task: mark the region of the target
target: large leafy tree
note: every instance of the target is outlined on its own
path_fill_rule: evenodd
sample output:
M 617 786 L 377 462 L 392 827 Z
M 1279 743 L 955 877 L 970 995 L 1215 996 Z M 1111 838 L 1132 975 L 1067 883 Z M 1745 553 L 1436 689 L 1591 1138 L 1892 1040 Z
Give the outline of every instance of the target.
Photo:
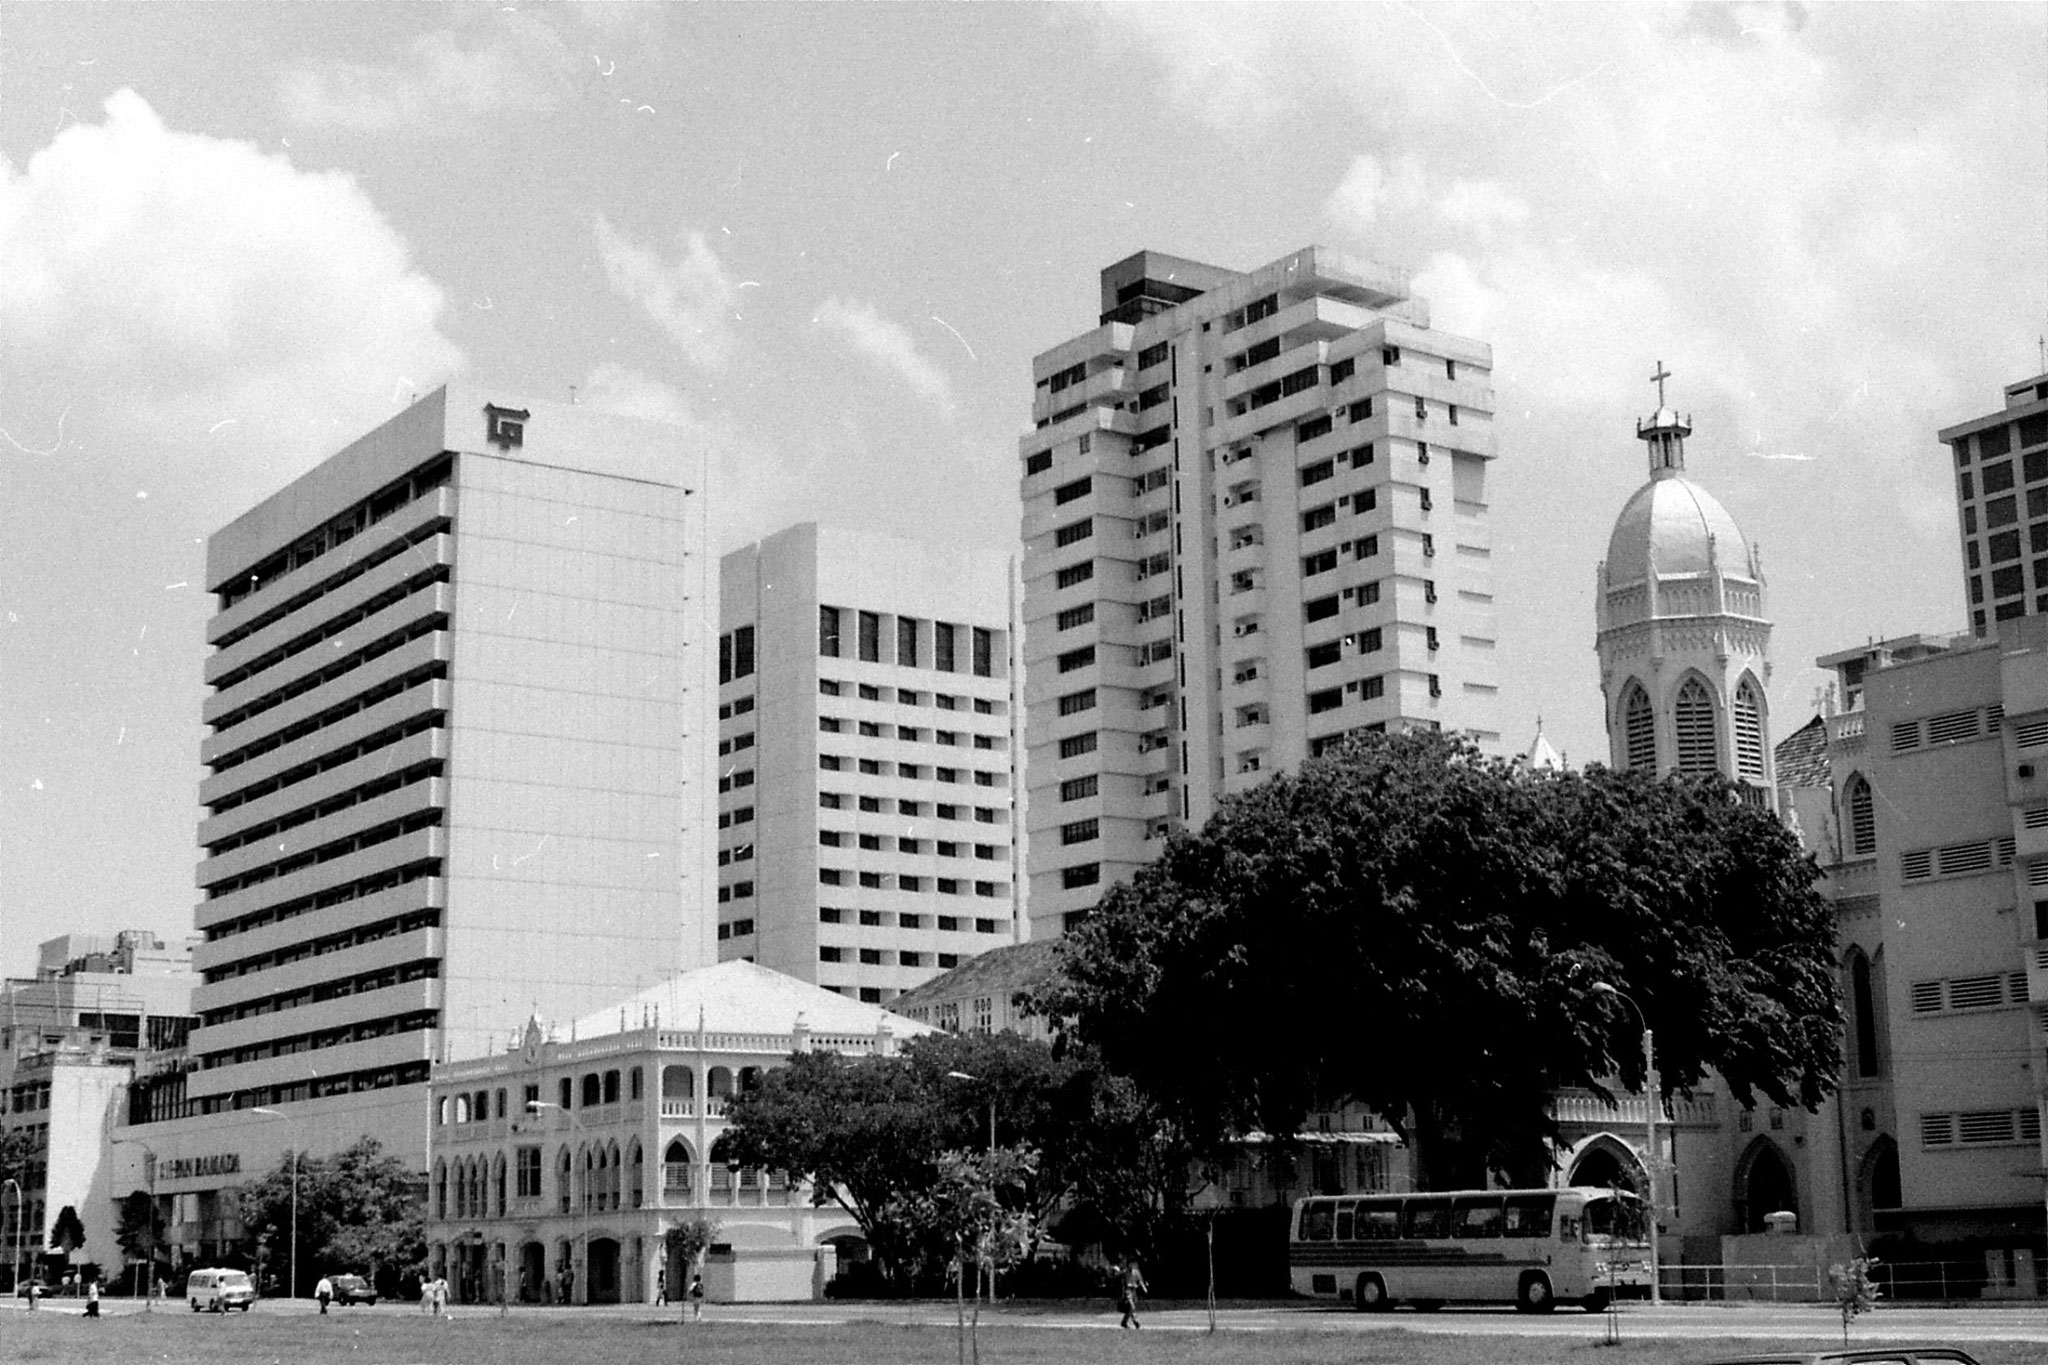
M 1839 1053 L 1833 916 L 1812 887 L 1818 871 L 1783 825 L 1720 781 L 1659 780 L 1595 767 L 1582 774 L 1536 774 L 1485 758 L 1458 739 L 1423 734 L 1362 737 L 1228 802 L 1200 833 L 1175 837 L 1160 860 L 1115 888 L 1061 946 L 1061 971 L 1038 1001 L 1145 1091 L 1198 1153 L 1215 1154 L 1253 1127 L 1285 1136 L 1330 1099 L 1347 1095 L 1383 1114 L 1413 1142 L 1432 1186 L 1475 1184 L 1487 1174 L 1537 1180 L 1550 1160 L 1548 1098 L 1558 1087 L 1642 1082 L 1635 1016 L 1589 989 L 1603 980 L 1630 994 L 1655 1028 L 1665 1089 L 1688 1089 L 1716 1070 L 1737 1095 L 1813 1107 L 1832 1089 Z
M 365 1272 L 375 1279 L 419 1265 L 426 1257 L 422 1215 L 424 1180 L 400 1159 L 384 1153 L 376 1139 L 366 1138 L 329 1157 L 298 1157 L 297 1176 L 297 1293 L 319 1275 L 331 1271 Z M 240 1188 L 241 1220 L 246 1234 L 270 1249 L 270 1267 L 284 1273 L 291 1261 L 293 1158 L 288 1152 L 270 1172 Z

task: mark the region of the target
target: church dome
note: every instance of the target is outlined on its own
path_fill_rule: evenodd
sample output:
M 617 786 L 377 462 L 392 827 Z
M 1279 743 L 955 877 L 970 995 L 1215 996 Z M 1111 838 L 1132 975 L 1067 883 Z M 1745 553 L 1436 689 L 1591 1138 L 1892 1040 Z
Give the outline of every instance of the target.
M 1653 553 L 1659 576 L 1706 573 L 1709 567 L 1709 544 L 1724 573 L 1745 578 L 1751 575 L 1750 547 L 1733 518 L 1709 492 L 1685 478 L 1666 474 L 1645 484 L 1621 510 L 1611 534 L 1605 562 L 1606 583 L 1616 585 L 1645 580 Z

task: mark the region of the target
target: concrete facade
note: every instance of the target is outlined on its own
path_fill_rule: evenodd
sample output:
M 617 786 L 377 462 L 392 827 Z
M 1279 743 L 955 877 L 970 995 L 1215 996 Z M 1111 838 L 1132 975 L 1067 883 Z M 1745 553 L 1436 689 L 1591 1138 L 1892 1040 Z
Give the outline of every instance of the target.
M 1427 307 L 1400 273 L 1310 247 L 1247 273 L 1143 251 L 1102 271 L 1099 325 L 1034 359 L 1033 431 L 1021 438 L 1030 905 L 1036 936 L 1052 934 L 1152 857 L 1171 829 L 1200 827 L 1223 796 L 1251 787 L 1352 730 L 1434 726 L 1470 733 L 1489 751 L 1497 750 L 1495 633 L 1486 483 L 1494 452 L 1490 348 L 1431 328 Z
M 1013 568 L 1008 556 L 962 547 L 945 547 L 803 523 L 724 556 L 721 562 L 717 950 L 720 960 L 744 958 L 871 1003 L 887 1001 L 981 951 L 1015 941 L 1022 931 Z
M 332 1152 L 367 1134 L 415 1166 L 425 1162 L 426 1075 L 434 1059 L 478 1054 L 537 1007 L 567 1017 L 710 958 L 713 794 L 706 770 L 713 660 L 700 460 L 664 425 L 454 386 L 434 391 L 227 526 L 208 541 L 207 586 L 221 603 L 210 624 L 201 795 L 196 1027 L 185 1059 L 156 1078 L 131 1138 L 154 1153 L 194 1254 L 231 1236 L 224 1191 L 291 1148 Z

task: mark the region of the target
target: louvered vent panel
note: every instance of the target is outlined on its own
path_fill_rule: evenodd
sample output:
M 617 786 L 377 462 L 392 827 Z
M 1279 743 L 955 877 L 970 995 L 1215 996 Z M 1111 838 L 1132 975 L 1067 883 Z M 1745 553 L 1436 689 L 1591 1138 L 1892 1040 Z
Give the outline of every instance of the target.
M 2027 870 L 2027 882 L 2030 887 L 2048 887 L 2048 860 L 2037 860 L 2029 864 Z
M 1892 729 L 1892 748 L 1895 753 L 1919 748 L 1921 741 L 1920 725 L 1918 721 L 1896 723 Z M 2044 742 L 2048 742 L 2048 737 L 2044 737 Z
M 1974 1009 L 2001 1005 L 2004 1001 L 2004 974 L 1989 974 L 1980 976 L 1953 979 L 1948 982 L 1950 1008 L 1955 1009 Z
M 1978 713 L 1973 710 L 1946 714 L 1929 718 L 1926 723 L 1926 735 L 1928 743 L 1943 743 L 1975 738 L 1978 734 Z
M 2024 749 L 2048 746 L 2048 720 L 2038 720 L 2016 726 L 2015 739 L 2018 748 Z
M 1956 1127 L 1959 1140 L 1964 1143 L 2008 1143 L 2014 1141 L 2016 1128 L 2014 1111 L 2006 1110 L 1992 1111 L 1971 1111 L 1958 1114 Z
M 2048 828 L 2048 807 L 2026 809 L 2022 816 L 2023 828 L 2030 830 L 2037 830 Z
M 1994 841 L 1997 857 L 1997 862 L 2000 867 L 2010 866 L 2016 859 L 2016 840 L 2011 836 L 2004 836 Z
M 1944 876 L 1985 871 L 1992 867 L 1992 850 L 1989 843 L 1979 842 L 1946 846 L 1940 850 L 1939 869 Z
M 1914 982 L 1911 988 L 1912 1009 L 1916 1013 L 1925 1013 L 1938 1012 L 1942 1006 L 1942 991 L 1943 983 L 1939 980 Z
M 1985 730 L 1987 734 L 1995 735 L 2002 724 L 2004 714 L 2002 705 L 1994 703 L 1985 709 Z
M 1920 1125 L 1922 1145 L 1928 1147 L 1945 1146 L 1954 1143 L 1954 1116 L 1950 1114 L 1921 1114 Z
M 2042 1127 L 2039 1108 L 2020 1110 L 2017 1115 L 2019 1140 L 2026 1143 L 2039 1143 L 2041 1139 Z

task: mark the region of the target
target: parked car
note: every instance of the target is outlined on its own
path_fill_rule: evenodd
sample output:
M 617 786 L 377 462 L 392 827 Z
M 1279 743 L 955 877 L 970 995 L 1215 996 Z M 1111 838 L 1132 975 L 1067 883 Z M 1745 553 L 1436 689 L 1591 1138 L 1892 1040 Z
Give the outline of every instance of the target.
M 193 1271 L 186 1281 L 185 1295 L 193 1312 L 208 1311 L 221 1313 L 232 1309 L 248 1312 L 256 1297 L 254 1286 L 247 1272 L 222 1268 L 210 1268 Z
M 1980 1365 L 1974 1357 L 1959 1348 L 1913 1345 L 1908 1346 L 1874 1347 L 1870 1346 L 1812 1351 L 1800 1350 L 1749 1355 L 1710 1362 L 1710 1365 Z
M 330 1286 L 333 1292 L 333 1302 L 338 1305 L 348 1305 L 361 1304 L 374 1306 L 378 1300 L 379 1295 L 369 1280 L 361 1276 L 349 1274 L 343 1274 L 330 1277 Z

